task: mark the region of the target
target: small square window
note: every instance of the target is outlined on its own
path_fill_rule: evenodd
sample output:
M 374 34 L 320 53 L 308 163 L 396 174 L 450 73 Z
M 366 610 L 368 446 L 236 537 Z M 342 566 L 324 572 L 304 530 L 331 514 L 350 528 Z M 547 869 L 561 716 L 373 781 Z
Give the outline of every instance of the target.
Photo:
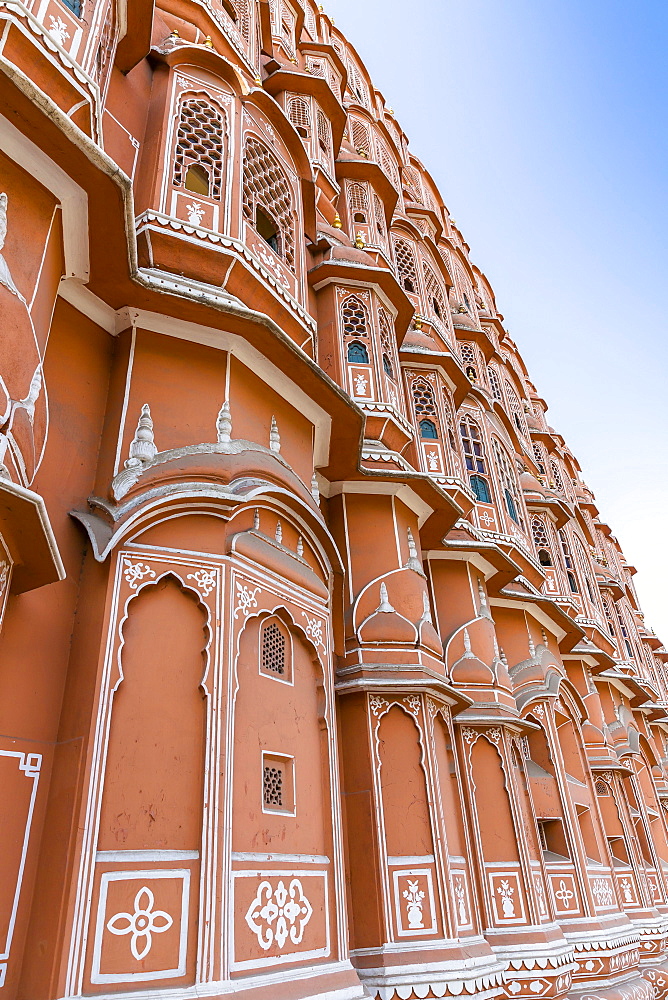
M 283 682 L 292 683 L 292 653 L 291 638 L 287 629 L 274 618 L 264 622 L 260 629 L 259 644 L 259 665 L 260 673 Z
M 270 753 L 262 753 L 262 804 L 263 812 L 279 813 L 286 815 L 295 815 L 294 772 L 294 758 L 287 756 Z

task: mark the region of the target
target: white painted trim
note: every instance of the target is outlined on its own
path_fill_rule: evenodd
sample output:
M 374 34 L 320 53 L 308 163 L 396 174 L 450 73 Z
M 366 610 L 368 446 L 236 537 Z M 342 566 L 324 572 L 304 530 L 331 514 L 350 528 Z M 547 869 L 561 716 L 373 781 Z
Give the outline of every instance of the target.
M 27 754 L 20 751 L 0 750 L 0 756 L 18 759 L 18 769 L 23 771 L 27 778 L 31 778 L 33 782 L 24 829 L 24 836 L 16 879 L 16 884 L 4 947 L 0 954 L 0 958 L 5 960 L 0 966 L 0 988 L 4 983 L 16 921 L 22 886 L 24 872 L 30 837 L 35 804 L 42 762 L 42 755 L 34 753 Z
M 330 483 L 328 497 L 337 496 L 341 494 L 359 494 L 386 495 L 396 497 L 402 502 L 417 516 L 420 528 L 433 512 L 433 508 L 420 498 L 411 487 L 404 484 L 370 481 L 341 481 Z
M 413 866 L 423 864 L 435 863 L 435 856 L 431 853 L 430 855 L 414 856 L 388 856 L 387 861 L 388 865 L 393 866 L 397 865 L 402 866 Z
M 0 114 L 0 147 L 6 155 L 14 161 L 57 197 L 63 208 L 63 242 L 67 276 L 85 282 L 89 279 L 89 260 L 88 239 L 89 235 L 88 200 L 85 191 L 61 168 L 4 117 Z
M 95 984 L 131 982 L 145 982 L 179 977 L 185 975 L 188 931 L 188 910 L 190 887 L 190 872 L 187 868 L 165 871 L 142 871 L 108 872 L 103 873 L 101 878 L 90 981 Z M 105 974 L 100 972 L 100 966 L 102 939 L 105 927 L 106 905 L 109 882 L 122 881 L 172 879 L 178 878 L 183 880 L 178 965 L 172 969 L 143 973 L 123 973 Z
M 233 861 L 241 862 L 262 863 L 274 862 L 279 863 L 314 864 L 326 865 L 330 863 L 330 858 L 323 855 L 312 855 L 269 853 L 233 852 L 231 856 Z
M 69 277 L 61 280 L 58 290 L 58 295 L 80 312 L 107 332 L 113 335 L 116 331 L 116 312 L 102 300 L 98 297 L 76 278 Z
M 95 858 L 96 862 L 125 862 L 160 861 L 175 861 L 198 860 L 200 856 L 199 851 L 175 850 L 109 850 L 97 852 Z

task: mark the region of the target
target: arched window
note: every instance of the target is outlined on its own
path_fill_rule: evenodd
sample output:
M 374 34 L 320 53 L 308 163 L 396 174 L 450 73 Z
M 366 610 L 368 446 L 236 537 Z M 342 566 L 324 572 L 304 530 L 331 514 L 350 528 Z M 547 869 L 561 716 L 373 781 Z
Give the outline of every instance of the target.
M 356 151 L 361 155 L 367 158 L 370 156 L 371 146 L 370 132 L 367 125 L 357 118 L 351 117 L 349 130 L 352 144 Z
M 368 334 L 368 316 L 366 308 L 359 298 L 355 295 L 351 295 L 343 301 L 341 308 L 341 317 L 344 335 L 347 337 L 352 336 L 358 338 L 362 337 L 366 338 Z
M 518 431 L 521 435 L 525 435 L 526 428 L 524 422 L 523 410 L 518 396 L 509 381 L 505 380 L 505 386 L 506 394 L 516 427 Z
M 376 228 L 379 239 L 382 244 L 386 246 L 386 234 L 385 211 L 381 200 L 378 195 L 374 193 L 373 197 Z
M 292 681 L 292 647 L 290 635 L 283 623 L 274 618 L 263 621 L 261 626 L 259 640 L 259 665 L 261 673 L 273 678 L 285 681 Z
M 76 17 L 80 18 L 82 14 L 82 4 L 81 0 L 63 0 L 64 4 L 74 13 Z
M 424 416 L 430 416 L 435 417 L 437 412 L 433 390 L 430 384 L 423 379 L 418 379 L 413 384 L 413 397 L 416 415 L 419 417 Z
M 558 533 L 561 545 L 565 569 L 573 569 L 573 561 L 567 536 L 564 529 L 559 529 Z
M 499 401 L 503 400 L 500 380 L 496 368 L 491 365 L 487 367 L 488 378 L 494 398 Z
M 409 165 L 404 168 L 403 175 L 403 185 L 409 197 L 409 200 L 419 204 L 423 204 L 423 198 L 421 178 L 417 169 Z
M 429 310 L 441 321 L 445 321 L 447 313 L 446 304 L 446 300 L 442 284 L 439 280 L 430 264 L 423 260 L 423 271 L 427 304 Z
M 497 469 L 503 492 L 507 511 L 512 520 L 520 526 L 524 526 L 521 515 L 521 506 L 516 478 L 509 459 L 505 450 L 495 438 L 494 440 L 494 452 Z
M 256 228 L 260 234 L 291 269 L 295 270 L 295 237 L 292 192 L 286 176 L 277 159 L 262 141 L 251 135 L 247 140 L 244 155 L 243 180 L 243 203 L 244 215 Z
M 222 197 L 223 175 L 223 114 L 209 102 L 199 98 L 190 98 L 183 101 L 180 107 L 176 138 L 173 180 L 174 186 L 183 187 L 198 194 L 218 199 Z
M 552 481 L 550 485 L 557 489 L 560 492 L 564 493 L 564 485 L 559 466 L 556 461 L 553 459 L 549 462 Z
M 347 353 L 347 361 L 354 363 L 358 363 L 369 364 L 369 359 L 368 352 L 366 346 L 358 341 L 353 341 L 348 344 Z
M 466 415 L 460 421 L 460 433 L 462 441 L 466 467 L 469 472 L 487 474 L 482 438 L 478 424 L 470 416 Z
M 466 342 L 460 342 L 458 346 L 461 358 L 464 365 L 466 374 L 473 385 L 478 383 L 478 359 L 475 347 L 472 343 Z
M 395 362 L 396 356 L 396 347 L 394 326 L 390 317 L 386 310 L 381 306 L 378 310 L 380 338 L 383 355 L 383 367 L 390 378 L 395 379 L 394 368 L 393 362 Z
M 488 483 L 482 476 L 476 475 L 472 475 L 469 480 L 470 482 L 471 488 L 478 501 L 484 503 L 491 503 L 491 497 Z
M 354 182 L 348 185 L 348 201 L 350 213 L 353 223 L 367 224 L 368 218 L 369 202 L 366 184 L 358 182 Z
M 304 98 L 298 97 L 291 97 L 288 102 L 288 115 L 291 122 L 300 136 L 304 139 L 309 139 L 311 134 L 311 116 L 309 104 Z
M 575 594 L 579 594 L 579 589 L 577 583 L 576 578 L 573 572 L 569 570 L 567 572 L 567 576 L 569 584 L 570 591 Z
M 603 607 L 609 633 L 615 639 L 615 630 L 613 614 L 609 598 L 603 593 L 602 598 Z
M 411 293 L 417 293 L 418 289 L 418 282 L 415 257 L 414 251 L 412 245 L 407 241 L 403 239 L 396 239 L 394 242 L 395 259 L 401 285 L 407 291 Z
M 534 457 L 538 471 L 540 475 L 545 476 L 544 457 L 542 453 L 541 446 L 537 443 L 533 443 L 533 451 Z
M 421 437 L 427 439 L 438 439 L 438 435 L 436 427 L 433 421 L 428 419 L 422 419 L 419 424 Z
M 331 126 L 328 120 L 322 111 L 318 109 L 316 113 L 317 132 L 318 138 L 318 144 L 321 152 L 328 158 L 331 156 L 332 148 Z
M 534 543 L 538 552 L 539 561 L 542 566 L 552 567 L 553 565 L 546 525 L 542 517 L 534 516 L 531 521 L 531 526 Z
M 249 45 L 251 38 L 251 15 L 248 0 L 231 0 L 232 5 L 235 9 L 237 14 L 236 25 L 245 43 Z

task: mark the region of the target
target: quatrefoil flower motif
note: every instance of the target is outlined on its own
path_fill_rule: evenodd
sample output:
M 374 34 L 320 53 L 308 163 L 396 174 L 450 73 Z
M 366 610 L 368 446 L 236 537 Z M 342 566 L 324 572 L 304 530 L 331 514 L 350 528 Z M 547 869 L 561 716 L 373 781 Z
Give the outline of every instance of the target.
M 116 913 L 107 923 L 107 929 L 113 934 L 119 936 L 131 934 L 130 946 L 133 957 L 139 961 L 148 955 L 152 946 L 152 934 L 157 933 L 164 933 L 173 925 L 173 919 L 167 912 L 160 910 L 154 910 L 154 893 L 144 885 L 134 897 L 134 913 L 122 912 Z

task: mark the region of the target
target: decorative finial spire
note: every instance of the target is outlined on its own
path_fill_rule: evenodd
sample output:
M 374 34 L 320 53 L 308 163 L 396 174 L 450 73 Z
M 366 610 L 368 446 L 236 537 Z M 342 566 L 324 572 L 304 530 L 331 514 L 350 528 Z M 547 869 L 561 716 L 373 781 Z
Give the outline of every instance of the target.
M 405 568 L 410 569 L 424 577 L 424 572 L 418 556 L 418 552 L 410 526 L 407 530 L 409 557 L 405 565 Z
M 333 222 L 333 227 L 337 229 L 341 229 L 342 227 L 342 222 L 339 214 L 338 211 L 335 215 Z
M 304 544 L 302 535 L 300 534 L 298 537 L 296 553 L 299 558 L 303 558 L 304 552 Z
M 143 463 L 152 461 L 157 453 L 157 448 L 154 442 L 153 423 L 151 416 L 149 404 L 143 404 L 135 434 L 130 446 L 130 459 L 137 459 Z
M 423 591 L 423 612 L 421 620 L 421 623 L 427 623 L 433 626 L 433 620 L 432 618 L 430 604 L 428 595 L 426 591 Z
M 528 643 L 529 653 L 532 658 L 535 656 L 535 645 L 532 637 L 529 632 L 528 639 Z
M 423 323 L 422 318 L 419 314 L 416 313 L 413 320 L 413 326 L 416 331 L 421 331 L 423 327 Z
M 279 520 L 277 523 L 275 533 L 275 539 L 277 543 L 282 544 L 283 532 L 281 521 Z
M 320 506 L 320 493 L 318 481 L 316 473 L 314 471 L 311 482 L 311 494 L 313 498 L 316 505 Z
M 259 531 L 260 527 L 260 515 L 259 508 L 255 508 L 254 513 L 253 526 L 253 530 Z
M 467 628 L 464 628 L 463 632 L 463 636 L 464 652 L 463 658 L 474 658 L 474 655 L 472 651 L 470 636 Z
M 208 35 L 205 37 L 204 46 L 213 49 L 213 45 L 212 41 L 211 36 Z
M 503 664 L 507 669 L 508 667 L 508 663 L 506 655 L 504 650 L 501 646 L 500 651 L 500 659 Z
M 548 645 L 548 639 L 545 631 L 542 627 L 541 629 L 541 633 L 543 644 L 543 645 L 547 647 Z
M 270 434 L 270 450 L 275 453 L 280 453 L 281 441 L 275 416 L 272 416 Z
M 487 600 L 487 597 L 482 583 L 480 579 L 478 579 L 478 588 L 480 603 L 480 616 L 485 617 L 491 620 L 492 616 Z
M 219 444 L 229 444 L 231 439 L 232 425 L 231 413 L 229 401 L 227 399 L 223 404 L 219 412 L 217 419 L 217 440 Z
M 393 613 L 395 610 L 393 606 L 389 603 L 387 588 L 385 583 L 381 581 L 380 588 L 380 604 L 376 612 L 387 613 Z
M 364 235 L 360 232 L 357 232 L 355 239 L 355 247 L 359 249 L 364 249 L 365 245 Z

